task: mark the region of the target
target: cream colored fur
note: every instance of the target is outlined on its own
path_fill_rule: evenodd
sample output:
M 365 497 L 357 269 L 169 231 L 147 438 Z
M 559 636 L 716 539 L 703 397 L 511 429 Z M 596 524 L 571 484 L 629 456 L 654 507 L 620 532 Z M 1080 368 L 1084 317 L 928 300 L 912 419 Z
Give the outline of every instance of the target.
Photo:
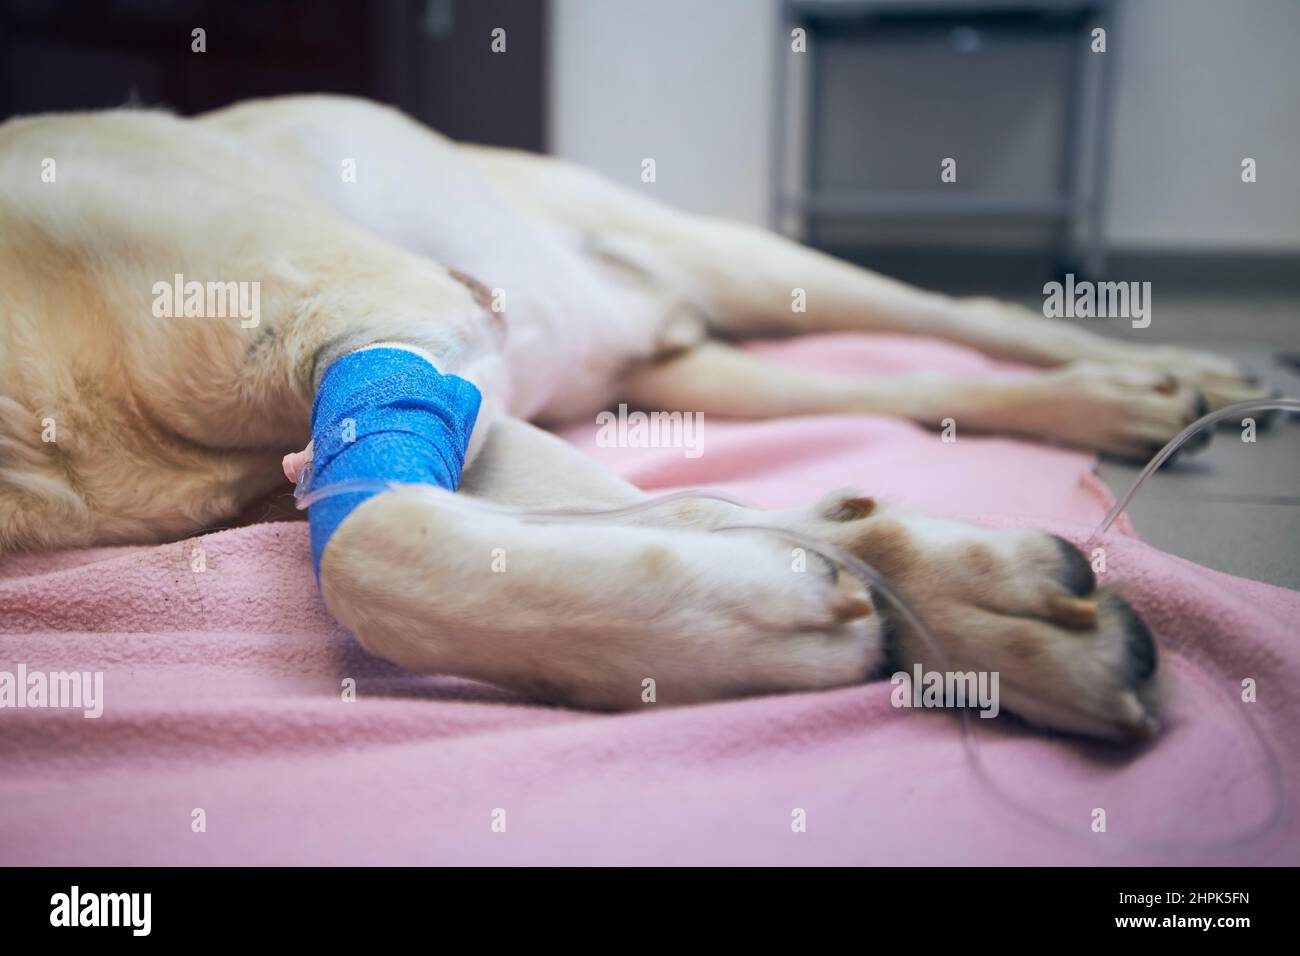
M 583 419 L 616 402 L 752 417 L 820 412 L 884 412 L 1143 456 L 1194 417 L 1197 391 L 1219 404 L 1250 394 L 1231 364 L 1204 354 L 1121 345 L 997 302 L 948 299 L 872 275 L 761 230 L 675 212 L 559 160 L 452 143 L 387 108 L 349 98 L 299 97 L 247 103 L 192 120 L 134 110 L 10 120 L 0 131 L 0 551 L 167 540 L 228 520 L 284 483 L 279 460 L 307 442 L 309 410 L 321 373 L 335 357 L 380 341 L 423 349 L 441 369 L 473 379 L 484 394 L 463 494 L 528 505 L 630 503 L 641 494 L 524 420 L 554 423 Z M 650 677 L 662 702 L 850 684 L 883 667 L 882 625 L 870 596 L 826 567 L 794 574 L 788 545 L 769 536 L 706 531 L 732 515 L 726 506 L 688 505 L 613 525 L 532 525 L 473 512 L 461 495 L 405 492 L 375 496 L 343 522 L 324 555 L 321 586 L 329 608 L 370 650 L 415 669 L 485 679 L 551 699 L 601 707 L 636 706 Z M 992 532 L 894 511 L 847 492 L 797 512 L 749 517 L 839 543 L 886 570 L 938 631 L 951 664 L 1001 671 L 1005 706 L 1043 724 L 1111 738 L 1151 729 L 1151 679 L 1139 673 L 1140 625 L 1116 597 L 1069 593 L 1070 553 L 1038 531 Z M 888 381 L 833 381 L 767 366 L 722 343 L 726 338 L 837 329 L 933 334 L 1045 368 L 1016 384 L 920 376 Z M 150 312 L 153 284 L 179 273 L 189 279 L 260 282 L 262 312 L 256 328 L 219 318 L 158 318 Z M 902 628 L 894 652 L 899 664 L 927 658 L 927 651 Z M 808 312 L 790 310 L 792 289 L 806 289 Z M 491 573 L 493 549 L 505 549 L 508 571 Z M 57 164 L 53 183 L 41 178 L 46 158 Z

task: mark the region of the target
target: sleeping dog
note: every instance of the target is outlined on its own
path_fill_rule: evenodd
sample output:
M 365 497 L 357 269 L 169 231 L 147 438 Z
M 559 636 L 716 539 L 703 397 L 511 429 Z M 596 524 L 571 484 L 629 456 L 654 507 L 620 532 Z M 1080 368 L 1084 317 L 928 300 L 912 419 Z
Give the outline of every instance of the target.
M 1098 589 L 1088 561 L 1067 542 L 1033 529 L 996 531 L 895 509 L 856 492 L 832 492 L 808 508 L 752 516 L 721 502 L 687 501 L 605 523 L 539 524 L 473 507 L 467 497 L 511 506 L 615 508 L 644 496 L 538 426 L 587 419 L 614 404 L 743 418 L 857 411 L 1046 439 L 1144 458 L 1208 408 L 1256 395 L 1231 363 L 1198 352 L 1123 345 L 991 300 L 957 300 L 904 286 L 752 227 L 675 212 L 557 159 L 452 143 L 386 107 L 341 97 L 298 97 L 251 102 L 193 119 L 131 110 L 13 119 L 0 129 L 0 551 L 171 540 L 235 516 L 307 466 L 303 453 L 322 403 L 361 418 L 371 477 L 401 477 L 437 458 L 441 485 L 354 496 L 311 527 L 320 589 L 331 612 L 368 650 L 414 670 L 480 679 L 548 700 L 605 709 L 635 706 L 649 677 L 660 701 L 685 702 L 852 684 L 894 666 L 999 672 L 1002 706 L 1041 726 L 1119 740 L 1155 727 L 1156 650 L 1142 621 L 1116 593 Z M 1041 370 L 1013 381 L 911 375 L 879 380 L 834 379 L 770 365 L 727 344 L 736 338 L 837 330 L 913 333 L 945 338 Z M 709 529 L 744 522 L 774 525 L 841 547 L 880 569 L 918 609 L 942 646 L 943 661 L 906 626 L 886 627 L 871 592 L 829 566 L 793 573 L 789 541 L 759 533 L 712 534 Z M 403 459 L 416 432 L 440 451 Z M 507 555 L 508 573 L 490 573 L 493 553 Z M 358 399 L 381 380 L 382 403 Z

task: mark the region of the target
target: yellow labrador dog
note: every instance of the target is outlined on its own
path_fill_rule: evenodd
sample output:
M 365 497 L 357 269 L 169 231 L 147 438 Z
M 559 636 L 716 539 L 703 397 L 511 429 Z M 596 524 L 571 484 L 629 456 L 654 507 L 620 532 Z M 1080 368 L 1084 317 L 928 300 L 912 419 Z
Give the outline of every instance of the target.
M 465 496 L 516 506 L 618 507 L 643 495 L 529 422 L 584 420 L 614 403 L 745 417 L 859 411 L 1061 441 L 1142 458 L 1195 418 L 1200 395 L 1219 405 L 1251 392 L 1232 364 L 1200 353 L 1122 345 L 996 302 L 957 300 L 903 286 L 755 228 L 675 212 L 556 159 L 452 143 L 384 106 L 333 96 L 254 101 L 194 119 L 130 110 L 14 119 L 0 128 L 0 551 L 169 540 L 229 519 L 276 488 L 309 432 L 309 412 L 323 373 L 337 358 L 383 342 L 413 349 L 483 394 L 460 493 L 393 491 L 368 498 L 339 525 L 321 559 L 321 589 L 330 611 L 371 651 L 418 671 L 459 675 L 578 705 L 613 708 L 637 705 L 647 676 L 663 702 L 847 685 L 894 665 L 936 667 L 923 643 L 901 626 L 888 635 L 868 593 L 833 572 L 791 573 L 790 544 L 767 534 L 709 534 L 711 526 L 758 520 L 844 547 L 884 571 L 929 621 L 952 668 L 1000 672 L 1002 705 L 1041 725 L 1113 739 L 1153 728 L 1155 651 L 1141 620 L 1115 595 L 1097 590 L 1087 561 L 1067 543 L 1036 530 L 993 531 L 897 510 L 852 493 L 831 494 L 808 509 L 749 517 L 722 503 L 682 503 L 609 524 L 535 524 L 473 508 Z M 1043 369 L 1014 383 L 921 376 L 855 382 L 771 367 L 725 344 L 739 337 L 832 330 L 882 330 L 935 335 Z M 232 289 L 217 316 L 191 317 L 159 291 L 176 281 Z M 494 548 L 508 554 L 508 574 L 488 572 Z M 806 294 L 806 312 L 791 308 L 795 289 Z

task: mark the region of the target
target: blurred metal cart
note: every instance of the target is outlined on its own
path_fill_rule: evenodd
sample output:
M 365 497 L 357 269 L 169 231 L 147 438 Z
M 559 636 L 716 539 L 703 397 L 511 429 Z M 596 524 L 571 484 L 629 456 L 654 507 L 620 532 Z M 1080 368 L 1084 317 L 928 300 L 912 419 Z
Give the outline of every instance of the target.
M 781 230 L 819 246 L 826 231 L 882 222 L 962 223 L 962 228 L 1032 224 L 1048 236 L 1056 270 L 1098 275 L 1104 267 L 1104 218 L 1116 54 L 1111 0 L 782 0 L 776 69 L 772 188 L 774 223 Z M 846 149 L 860 158 L 882 151 L 862 134 L 846 148 L 844 128 L 869 123 L 871 97 L 891 96 L 908 103 L 917 121 L 895 141 L 958 136 L 961 122 L 951 122 L 964 97 L 973 123 L 997 124 L 1014 118 L 995 111 L 1007 97 L 985 97 L 965 84 L 962 58 L 987 62 L 1003 57 L 1014 75 L 1018 63 L 1032 62 L 1058 72 L 1059 106 L 1050 113 L 1050 136 L 1057 147 L 1040 189 L 994 188 L 990 190 L 948 189 L 939 184 L 940 155 L 925 159 L 924 182 L 911 175 L 879 175 L 867 183 L 844 176 Z M 862 89 L 843 64 L 856 57 L 858 78 L 869 74 L 871 60 L 891 56 L 909 66 L 924 57 L 938 66 L 900 90 Z M 1095 28 L 1105 30 L 1105 56 L 1091 56 Z M 936 71 L 950 78 L 945 87 L 932 81 Z M 1025 75 L 1026 92 L 1043 78 Z M 807 51 L 795 49 L 799 28 Z M 832 117 L 829 100 L 839 97 Z

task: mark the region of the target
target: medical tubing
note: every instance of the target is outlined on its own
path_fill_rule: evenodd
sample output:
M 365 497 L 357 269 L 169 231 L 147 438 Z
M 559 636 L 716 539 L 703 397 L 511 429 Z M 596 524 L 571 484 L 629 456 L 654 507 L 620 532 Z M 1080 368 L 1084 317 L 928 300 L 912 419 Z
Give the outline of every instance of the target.
M 928 648 L 941 671 L 950 671 L 946 654 L 911 603 L 874 567 L 836 545 L 777 526 L 747 523 L 722 525 L 711 529 L 714 533 L 757 532 L 778 535 L 844 569 L 887 599 L 895 613 Z M 1142 848 L 1174 853 L 1236 849 L 1262 841 L 1284 822 L 1288 809 L 1288 785 L 1277 755 L 1249 715 L 1233 707 L 1265 757 L 1275 799 L 1271 814 L 1262 822 L 1241 833 L 1195 844 L 1184 841 L 1150 841 L 1128 835 L 1119 843 L 1124 850 Z M 631 517 L 681 500 L 711 500 L 750 510 L 744 502 L 721 492 L 686 489 L 654 496 L 628 505 L 605 509 L 546 508 L 532 509 L 498 505 L 458 495 L 457 500 L 485 513 L 541 522 L 605 521 Z M 1120 498 L 1087 540 L 1096 541 L 1108 531 L 1149 476 L 1195 434 L 1222 421 L 1251 412 L 1275 410 L 1300 412 L 1300 399 L 1272 398 L 1237 403 L 1205 415 L 1185 428 L 1150 460 L 1124 496 Z M 1064 824 L 1027 803 L 995 781 L 982 760 L 969 708 L 959 708 L 964 758 L 983 786 L 1007 808 L 1039 825 L 1075 839 L 1094 835 L 1076 823 Z M 294 493 L 300 510 L 324 498 L 347 493 L 421 490 L 424 486 L 373 480 L 347 480 L 311 492 L 305 489 L 311 473 L 307 466 Z M 1093 840 L 1090 845 L 1110 851 L 1112 842 Z
M 1249 412 L 1280 410 L 1300 411 L 1300 400 L 1285 398 L 1271 398 L 1247 401 L 1230 405 L 1201 417 L 1188 426 L 1168 443 L 1148 462 L 1130 488 L 1115 504 L 1088 540 L 1094 540 L 1105 534 L 1128 505 L 1146 479 L 1186 442 L 1205 428 Z

